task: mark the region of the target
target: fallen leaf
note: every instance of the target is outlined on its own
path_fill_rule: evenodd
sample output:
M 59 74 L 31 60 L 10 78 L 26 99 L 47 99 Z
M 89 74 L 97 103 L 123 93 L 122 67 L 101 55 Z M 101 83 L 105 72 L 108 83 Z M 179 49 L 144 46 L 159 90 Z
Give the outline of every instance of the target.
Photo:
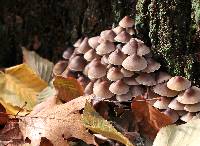
M 6 104 L 7 104 L 11 105 L 14 109 L 14 107 L 18 107 L 19 108 L 24 106 L 24 109 L 29 110 L 30 110 L 35 106 L 36 102 L 37 95 L 46 87 L 47 87 L 47 83 L 42 80 L 25 64 L 21 64 L 16 66 L 5 69 L 5 73 L 0 72 L 0 87 L 1 85 L 0 91 L 0 95 L 1 103 L 3 100 L 4 104 L 4 106 L 7 110 L 8 108 Z M 25 104 L 26 102 L 26 106 Z
M 128 138 L 127 138 L 119 132 L 106 120 L 97 113 L 89 102 L 86 102 L 85 108 L 84 109 L 83 116 L 82 120 L 85 127 L 96 133 L 100 134 L 106 137 L 120 142 L 126 145 L 127 146 L 133 146 L 133 145 L 129 140 Z
M 62 100 L 66 102 L 67 102 L 73 99 L 83 95 L 84 91 L 83 93 L 83 88 L 75 78 L 71 77 L 65 78 L 61 76 L 56 76 L 54 81 L 53 82 L 54 85 L 58 92 L 58 93 L 57 97 Z
M 153 140 L 156 136 L 157 133 L 160 129 L 161 128 L 167 125 L 172 124 L 171 118 L 165 115 L 158 110 L 153 107 L 142 97 L 137 97 L 137 98 L 133 100 L 132 105 L 132 110 L 134 114 L 134 116 L 137 122 L 138 122 L 140 133 L 143 134 L 149 138 Z
M 45 80 L 46 82 L 50 82 L 50 81 L 52 77 L 52 73 L 54 64 L 46 59 L 45 59 L 41 57 L 36 53 L 33 51 L 29 51 L 25 48 L 22 48 L 23 54 L 24 63 L 25 63 L 33 69 L 37 74 L 37 75 L 41 77 L 41 79 Z
M 86 100 L 92 101 L 90 100 L 93 98 L 93 94 L 89 96 L 82 96 L 72 100 L 64 104 L 56 105 L 52 107 L 47 110 L 42 110 L 39 112 L 35 114 L 31 114 L 23 118 L 21 118 L 20 127 L 23 134 L 24 138 L 28 137 L 31 141 L 32 146 L 36 146 L 40 144 L 41 138 L 42 137 L 44 137 L 48 139 L 55 146 L 68 146 L 68 142 L 64 140 L 72 137 L 80 139 L 84 141 L 89 144 L 93 144 L 96 145 L 95 141 L 94 140 L 94 136 L 88 133 L 88 132 L 83 126 L 81 119 L 81 114 L 78 112 L 84 107 Z
M 188 123 L 177 126 L 176 125 L 172 125 L 165 127 L 161 128 L 161 129 L 158 133 L 155 140 L 154 141 L 153 146 L 199 146 L 200 142 L 199 136 L 200 138 L 200 119 L 195 119 L 188 122 Z

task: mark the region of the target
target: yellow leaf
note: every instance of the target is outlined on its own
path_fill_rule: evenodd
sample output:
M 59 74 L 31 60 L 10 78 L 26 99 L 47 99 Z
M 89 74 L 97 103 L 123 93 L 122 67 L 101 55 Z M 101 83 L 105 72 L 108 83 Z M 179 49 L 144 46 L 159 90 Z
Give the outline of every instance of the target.
M 66 102 L 67 102 L 73 99 L 83 95 L 83 89 L 82 87 L 77 80 L 71 77 L 65 78 L 60 76 L 56 76 L 54 81 L 53 83 L 55 87 L 58 91 L 58 98 L 65 101 Z
M 84 126 L 92 131 L 100 134 L 108 138 L 113 139 L 122 143 L 126 145 L 127 146 L 134 146 L 126 137 L 119 132 L 106 120 L 97 113 L 94 109 L 89 102 L 86 102 L 83 114 L 83 118 L 82 119 Z
M 10 68 L 5 69 L 5 73 L 1 73 L 0 78 L 0 86 L 2 86 L 2 88 L 0 88 L 0 96 L 1 100 L 5 102 L 7 105 L 7 103 L 13 106 L 20 107 L 24 106 L 25 102 L 26 104 L 27 105 L 23 108 L 30 111 L 34 106 L 36 102 L 36 98 L 39 93 L 46 87 L 47 87 L 47 83 L 42 80 L 25 64 L 21 64 Z

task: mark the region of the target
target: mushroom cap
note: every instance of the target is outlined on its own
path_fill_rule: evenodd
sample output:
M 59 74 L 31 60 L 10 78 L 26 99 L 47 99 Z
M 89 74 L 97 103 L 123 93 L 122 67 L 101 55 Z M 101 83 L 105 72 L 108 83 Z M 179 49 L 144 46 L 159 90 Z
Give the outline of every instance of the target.
M 72 77 L 76 78 L 77 76 L 77 74 L 73 71 L 71 70 L 67 67 L 61 75 L 63 77 L 67 78 L 68 77 Z
M 145 92 L 143 87 L 141 86 L 136 86 L 138 85 L 134 86 L 131 86 L 130 90 L 132 94 L 133 97 L 140 96 L 140 95 L 144 95 Z
M 89 65 L 88 73 L 88 77 L 91 79 L 95 79 L 100 78 L 106 75 L 106 70 L 107 72 L 106 67 L 106 66 L 100 63 L 102 62 L 98 61 L 100 60 L 96 61 L 93 63 Z
M 89 82 L 86 87 L 85 86 L 84 93 L 85 95 L 89 95 L 93 93 L 93 87 L 94 83 L 93 82 Z
M 124 77 L 130 77 L 134 75 L 134 72 L 132 71 L 126 70 L 126 69 L 122 67 L 121 70 L 122 73 Z
M 122 26 L 118 26 L 112 29 L 115 33 L 116 35 L 125 30 L 123 29 L 125 28 L 120 27 Z
M 170 117 L 172 121 L 172 123 L 175 123 L 179 118 L 179 117 L 178 113 L 174 110 L 168 108 L 168 109 L 164 111 L 164 114 Z
M 91 49 L 93 49 L 89 46 L 88 42 L 88 38 L 86 37 L 85 37 L 77 49 L 77 52 L 81 54 L 83 54 L 90 50 Z
M 101 63 L 104 65 L 108 65 L 109 63 L 108 59 L 109 55 L 103 55 L 101 59 Z
M 167 83 L 163 83 L 159 84 L 153 87 L 153 91 L 158 94 L 162 96 L 170 97 L 174 97 L 174 96 L 178 95 L 178 92 L 170 89 L 167 87 Z
M 93 93 L 97 96 L 98 96 L 102 98 L 107 98 L 105 99 L 110 98 L 115 95 L 109 91 L 109 89 L 110 83 L 107 81 L 101 81 L 100 83 L 94 84 L 93 91 Z
M 133 27 L 134 23 L 134 20 L 128 16 L 125 16 L 119 23 L 120 26 L 124 28 Z
M 181 102 L 178 102 L 176 98 L 172 100 L 168 106 L 170 109 L 177 110 L 177 111 L 180 110 L 184 110 L 184 106 L 186 105 L 179 103 Z
M 82 36 L 81 38 L 80 38 L 72 45 L 75 47 L 79 47 L 81 43 L 83 40 Z
M 139 84 L 135 79 L 134 77 L 127 77 L 123 78 L 123 81 L 128 85 L 139 85 Z
M 159 72 L 157 76 L 157 80 L 156 78 L 158 84 L 161 83 L 168 81 L 171 77 L 172 76 L 165 72 Z
M 122 50 L 124 54 L 132 55 L 137 53 L 138 46 L 138 42 L 134 39 L 136 38 L 131 38 L 129 42 L 122 47 Z
M 54 65 L 53 70 L 53 74 L 56 75 L 61 75 L 64 71 L 66 68 L 68 64 L 68 61 L 65 61 L 63 60 L 58 62 Z
M 137 55 L 142 56 L 147 54 L 150 53 L 150 48 L 148 47 L 143 43 L 138 43 Z
M 85 88 L 89 82 L 89 79 L 83 75 L 78 75 L 77 81 L 78 81 L 83 88 Z
M 200 111 L 200 103 L 196 103 L 196 104 L 189 105 L 185 105 L 184 110 L 188 111 L 189 112 L 196 112 Z
M 146 58 L 147 63 L 147 67 L 143 70 L 141 71 L 143 72 L 150 73 L 155 71 L 159 69 L 161 65 L 159 65 L 161 64 L 157 62 L 151 58 Z
M 122 63 L 122 66 L 126 69 L 130 71 L 140 71 L 146 68 L 147 66 L 147 62 L 144 57 L 143 57 L 136 55 L 130 55 L 132 56 L 128 56 Z
M 103 38 L 105 40 L 107 40 L 111 42 L 114 42 L 114 39 L 116 36 L 115 32 L 112 30 L 105 30 L 103 31 L 102 31 L 100 35 L 102 39 Z
M 174 76 L 176 77 L 172 77 L 167 83 L 167 87 L 172 90 L 181 91 L 187 89 L 191 86 L 191 82 L 185 78 L 180 76 Z
M 110 85 L 109 90 L 113 93 L 119 95 L 126 94 L 129 90 L 129 86 L 122 81 L 124 80 L 119 80 L 114 82 Z
M 83 71 L 86 65 L 86 60 L 81 56 L 75 56 L 75 57 L 71 59 L 68 66 L 71 70 L 76 71 Z
M 125 31 L 123 31 L 119 33 L 114 39 L 115 41 L 123 43 L 127 43 L 131 38 L 131 35 Z
M 87 76 L 88 76 L 88 72 L 89 66 L 91 64 L 87 64 L 84 69 L 83 72 L 84 75 Z
M 96 37 L 92 37 L 88 39 L 88 43 L 94 50 L 99 44 L 98 39 L 99 41 L 100 36 L 94 36 Z
M 162 97 L 160 97 L 160 99 L 156 101 L 153 105 L 155 108 L 162 109 L 167 109 L 169 104 L 170 104 L 171 100 L 170 98 Z
M 138 83 L 142 85 L 149 86 L 151 86 L 156 85 L 155 76 L 155 74 L 153 73 L 148 74 L 146 73 L 142 73 L 137 77 L 135 78 Z
M 105 41 L 101 43 L 100 42 L 100 46 L 99 44 L 96 48 L 97 53 L 96 51 L 97 54 L 102 56 L 106 54 L 108 54 L 112 52 L 116 49 L 114 43 L 113 43 L 109 41 Z
M 85 60 L 90 61 L 91 61 L 96 58 L 100 58 L 100 56 L 95 53 L 97 52 L 93 49 L 91 49 L 87 51 L 84 55 Z
M 123 74 L 121 73 L 120 69 L 116 67 L 113 67 L 109 69 L 107 74 L 107 78 L 111 81 L 115 81 L 119 80 L 123 78 Z
M 121 51 L 121 50 L 117 49 L 115 51 L 110 54 L 108 60 L 110 64 L 117 65 L 122 65 L 122 63 L 127 56 Z
M 194 104 L 200 102 L 200 88 L 196 87 L 197 86 L 192 86 L 192 87 L 179 94 L 177 98 L 178 101 L 183 104 Z
M 132 99 L 132 95 L 130 91 L 128 93 L 120 95 L 116 95 L 116 99 L 121 102 L 126 101 L 128 101 Z
M 74 51 L 74 48 L 70 47 L 72 48 L 67 48 L 69 49 L 65 50 L 62 56 L 64 59 L 68 60 L 70 58 Z
M 195 113 L 192 113 L 188 112 L 188 113 L 184 115 L 181 117 L 180 118 L 181 120 L 185 122 L 189 122 L 195 115 Z
M 136 30 L 134 28 L 130 27 L 131 28 L 126 28 L 126 31 L 131 35 L 132 35 L 136 34 Z

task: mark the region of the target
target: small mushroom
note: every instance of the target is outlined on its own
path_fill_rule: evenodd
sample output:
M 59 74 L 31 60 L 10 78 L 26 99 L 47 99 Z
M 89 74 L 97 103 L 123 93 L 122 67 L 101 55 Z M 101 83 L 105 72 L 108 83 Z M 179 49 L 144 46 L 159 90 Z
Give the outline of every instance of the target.
M 114 42 L 114 39 L 116 36 L 115 32 L 112 30 L 105 30 L 103 31 L 102 31 L 100 35 L 102 39 L 103 38 L 105 40 L 107 40 L 111 42 Z
M 192 87 L 186 90 L 185 91 L 185 92 L 180 93 L 177 98 L 178 101 L 183 104 L 194 104 L 200 102 L 200 88 L 196 87 L 197 86 L 192 86 Z
M 124 77 L 130 77 L 134 75 L 134 72 L 132 71 L 126 70 L 126 69 L 122 67 L 121 70 L 122 73 Z
M 104 65 L 108 65 L 109 63 L 108 59 L 109 55 L 103 55 L 101 59 L 101 63 Z
M 76 71 L 83 71 L 84 67 L 85 69 L 86 64 L 86 60 L 81 56 L 75 56 L 75 57 L 71 59 L 68 66 L 71 70 Z
M 127 56 L 121 51 L 121 50 L 117 49 L 115 51 L 110 54 L 108 60 L 110 64 L 117 65 L 122 65 L 122 63 Z
M 96 47 L 96 53 L 99 55 L 104 56 L 102 55 L 108 54 L 112 52 L 116 49 L 114 43 L 113 43 L 109 41 L 105 41 L 103 42 L 99 45 Z
M 126 94 L 129 90 L 129 86 L 122 81 L 124 80 L 119 80 L 115 82 L 114 82 L 110 85 L 109 90 L 113 93 L 119 95 Z
M 147 67 L 143 70 L 141 71 L 143 72 L 150 73 L 155 71 L 159 69 L 161 65 L 159 65 L 161 64 L 157 62 L 151 58 L 146 58 L 147 63 Z
M 84 89 L 86 87 L 89 82 L 89 79 L 86 77 L 82 75 L 78 75 L 77 82 L 78 80 L 80 84 Z
M 125 31 L 123 31 L 119 33 L 114 39 L 115 41 L 123 43 L 127 43 L 131 38 L 131 35 Z
M 62 56 L 64 59 L 69 60 L 74 51 L 74 48 L 70 47 L 66 50 L 65 50 Z
M 130 90 L 131 92 L 133 97 L 144 95 L 145 92 L 143 87 L 141 86 L 131 86 Z
M 138 46 L 138 42 L 134 39 L 136 38 L 131 38 L 129 42 L 125 44 L 122 48 L 122 52 L 125 54 L 132 55 L 137 53 Z
M 84 57 L 87 61 L 91 61 L 96 58 L 100 58 L 100 56 L 95 53 L 97 52 L 93 49 L 88 50 L 84 55 Z
M 172 100 L 168 106 L 169 108 L 177 111 L 182 110 L 184 110 L 184 106 L 186 105 L 179 103 L 181 102 L 178 102 L 176 98 Z
M 138 83 L 142 85 L 148 86 L 152 86 L 156 85 L 155 76 L 155 74 L 153 73 L 148 74 L 146 73 L 142 73 L 137 77 L 135 78 Z
M 172 77 L 167 83 L 167 87 L 172 90 L 181 91 L 187 89 L 191 86 L 191 82 L 185 78 L 180 76 L 174 76 L 176 77 Z
M 63 73 L 67 66 L 68 65 L 68 61 L 62 61 L 64 60 L 58 62 L 54 65 L 53 70 L 53 74 L 56 75 L 61 75 Z
M 78 48 L 77 47 L 77 52 L 81 54 L 84 54 L 91 49 L 93 49 L 89 46 L 88 42 L 88 38 L 86 37 L 85 37 Z
M 83 40 L 83 38 L 79 38 L 73 45 L 75 47 L 79 47 L 81 43 Z
M 116 35 L 125 30 L 123 29 L 125 28 L 120 27 L 122 26 L 118 26 L 112 29 L 115 33 Z
M 153 105 L 155 108 L 162 110 L 163 109 L 167 109 L 169 104 L 170 104 L 171 100 L 170 98 L 164 97 L 160 97 L 160 99 L 156 101 Z
M 183 115 L 180 119 L 185 122 L 189 122 L 195 115 L 195 113 L 192 113 L 188 112 L 187 114 Z
M 99 41 L 100 36 L 96 36 L 88 39 L 88 43 L 94 50 L 99 44 L 98 39 Z
M 128 16 L 125 16 L 119 23 L 120 26 L 124 28 L 133 27 L 134 23 L 134 20 Z
M 157 76 L 157 80 L 156 78 L 158 84 L 168 81 L 171 77 L 172 76 L 165 72 L 159 72 Z
M 116 95 L 116 99 L 121 102 L 128 101 L 132 99 L 132 95 L 130 91 L 128 93 L 120 95 Z
M 92 82 L 91 82 L 85 87 L 84 92 L 85 95 L 89 95 L 93 93 L 93 87 L 94 83 Z
M 164 114 L 170 117 L 172 121 L 172 123 L 175 123 L 177 120 L 178 122 L 179 116 L 176 111 L 168 108 L 168 109 L 164 111 Z
M 111 81 L 115 81 L 119 80 L 123 78 L 123 74 L 121 73 L 120 69 L 116 67 L 113 67 L 109 69 L 107 74 L 107 78 Z
M 150 51 L 149 47 L 148 47 L 143 43 L 138 43 L 137 55 L 142 56 L 147 54 L 151 52 Z
M 184 110 L 188 111 L 189 112 L 199 112 L 200 110 L 200 103 L 196 103 L 196 104 L 189 105 L 185 105 Z
M 161 96 L 172 97 L 176 96 L 177 94 L 178 96 L 178 92 L 170 89 L 167 87 L 167 83 L 162 83 L 160 84 L 159 84 L 153 87 L 153 91 Z

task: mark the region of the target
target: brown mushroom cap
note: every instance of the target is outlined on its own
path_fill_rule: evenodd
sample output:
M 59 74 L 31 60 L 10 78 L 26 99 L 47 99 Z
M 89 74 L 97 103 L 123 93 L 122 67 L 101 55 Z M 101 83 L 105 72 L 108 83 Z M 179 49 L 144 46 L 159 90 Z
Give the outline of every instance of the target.
M 95 79 L 100 78 L 106 75 L 106 70 L 107 72 L 106 68 L 107 67 L 102 64 L 101 63 L 99 60 L 95 61 L 94 63 L 90 64 L 88 71 L 88 77 L 91 79 Z
M 133 27 L 134 23 L 134 20 L 128 16 L 125 16 L 119 23 L 120 26 L 124 28 Z
M 136 86 L 138 85 L 134 86 L 131 86 L 130 90 L 132 94 L 133 97 L 140 96 L 140 95 L 144 95 L 145 92 L 143 87 L 141 86 Z
M 148 47 L 143 43 L 138 43 L 137 55 L 142 56 L 147 54 L 151 52 L 150 51 L 149 47 Z
M 160 99 L 156 101 L 153 105 L 155 107 L 159 109 L 167 109 L 169 104 L 170 104 L 171 100 L 170 98 L 162 97 L 160 97 Z
M 196 87 L 197 86 L 192 86 L 192 87 L 186 90 L 180 94 L 178 95 L 177 99 L 180 103 L 185 104 L 194 104 L 200 102 L 200 88 Z
M 159 72 L 157 76 L 157 80 L 156 78 L 158 84 L 161 83 L 168 81 L 171 77 L 172 76 L 165 72 Z
M 56 63 L 53 68 L 53 74 L 56 75 L 61 75 L 64 71 L 66 68 L 68 64 L 68 61 L 60 61 Z
M 159 65 L 161 64 L 157 62 L 151 58 L 146 58 L 147 63 L 147 67 L 143 70 L 141 71 L 143 72 L 150 73 L 155 71 L 159 69 L 161 65 Z
M 123 74 L 121 73 L 120 69 L 116 67 L 113 67 L 109 69 L 107 74 L 107 78 L 111 81 L 115 81 L 119 80 L 123 78 Z
M 136 55 L 130 55 L 132 56 L 128 56 L 122 63 L 122 66 L 126 69 L 130 71 L 140 71 L 146 68 L 147 66 L 147 62 L 144 57 L 143 57 Z
M 105 41 L 103 42 L 99 45 L 96 47 L 96 51 L 98 52 L 95 52 L 99 55 L 103 55 L 108 54 L 115 50 L 116 49 L 114 43 L 113 43 L 109 41 Z
M 130 91 L 128 93 L 121 95 L 116 95 L 116 99 L 121 102 L 126 101 L 128 101 L 132 99 L 132 95 Z
M 114 39 L 116 36 L 115 32 L 112 30 L 105 30 L 103 31 L 102 31 L 100 35 L 102 39 L 103 38 L 105 40 L 107 40 L 111 42 L 114 42 Z
M 118 26 L 112 29 L 115 33 L 116 35 L 125 30 L 123 29 L 125 28 L 120 27 L 122 26 Z
M 110 85 L 109 90 L 113 93 L 119 95 L 126 94 L 129 90 L 129 86 L 122 81 L 123 80 L 119 80 L 115 82 L 114 82 Z
M 172 100 L 168 106 L 170 109 L 177 110 L 177 111 L 180 110 L 184 110 L 184 107 L 185 105 L 178 102 L 176 98 Z
M 97 52 L 93 49 L 91 49 L 84 54 L 84 58 L 88 61 L 91 61 L 96 58 L 100 58 L 100 56 L 95 53 Z
M 88 39 L 88 43 L 94 50 L 99 44 L 98 39 L 99 41 L 100 36 L 96 36 Z
M 139 85 L 139 84 L 135 79 L 134 77 L 127 77 L 123 78 L 123 81 L 128 85 Z
M 196 104 L 189 105 L 185 105 L 184 110 L 188 111 L 189 112 L 196 112 L 200 111 L 200 103 L 196 103 Z
M 64 59 L 68 60 L 70 58 L 74 51 L 74 48 L 67 48 L 69 49 L 65 50 L 62 56 Z
M 89 95 L 93 93 L 93 87 L 94 83 L 92 82 L 91 82 L 88 84 L 87 85 L 84 90 L 84 93 L 85 95 Z
M 191 82 L 185 78 L 180 76 L 174 76 L 176 77 L 172 77 L 167 83 L 167 87 L 172 90 L 181 91 L 187 89 L 191 86 Z
M 187 114 L 183 115 L 180 119 L 185 122 L 189 122 L 195 115 L 195 113 L 190 113 L 188 112 Z
M 88 38 L 86 37 L 85 37 L 78 48 L 77 47 L 77 52 L 81 54 L 83 54 L 90 50 L 91 49 L 93 49 L 89 46 L 88 42 Z
M 75 57 L 71 59 L 68 66 L 71 70 L 76 71 L 83 71 L 83 69 L 84 69 L 86 65 L 86 61 L 83 57 L 79 56 L 75 56 Z
M 167 83 L 163 83 L 159 84 L 153 87 L 153 91 L 158 94 L 162 96 L 170 97 L 174 97 L 174 96 L 178 95 L 178 92 L 170 89 L 167 87 Z
M 168 109 L 164 111 L 164 114 L 170 117 L 172 121 L 172 123 L 175 123 L 179 118 L 179 116 L 176 111 L 168 108 Z
M 138 42 L 134 39 L 136 38 L 131 38 L 129 42 L 122 47 L 122 50 L 124 54 L 132 55 L 137 53 L 138 46 Z
M 156 85 L 155 76 L 155 74 L 153 73 L 148 74 L 146 73 L 141 73 L 137 78 L 136 76 L 136 80 L 139 84 L 147 86 L 152 86 Z
M 124 77 L 130 77 L 134 75 L 134 72 L 132 71 L 126 70 L 126 69 L 122 67 L 121 70 L 122 73 Z
M 95 84 L 94 83 L 93 92 L 96 96 L 98 96 L 102 98 L 107 98 L 105 99 L 110 98 L 115 95 L 109 91 L 109 89 L 110 83 L 107 81 L 102 81 L 102 82 Z
M 81 43 L 83 40 L 83 38 L 79 38 L 73 45 L 75 47 L 79 47 Z
M 127 43 L 131 38 L 131 35 L 125 31 L 123 31 L 119 33 L 114 39 L 115 41 L 123 43 Z
M 127 56 L 121 51 L 121 50 L 117 49 L 115 51 L 110 54 L 108 60 L 110 64 L 117 65 L 122 65 L 122 63 Z

